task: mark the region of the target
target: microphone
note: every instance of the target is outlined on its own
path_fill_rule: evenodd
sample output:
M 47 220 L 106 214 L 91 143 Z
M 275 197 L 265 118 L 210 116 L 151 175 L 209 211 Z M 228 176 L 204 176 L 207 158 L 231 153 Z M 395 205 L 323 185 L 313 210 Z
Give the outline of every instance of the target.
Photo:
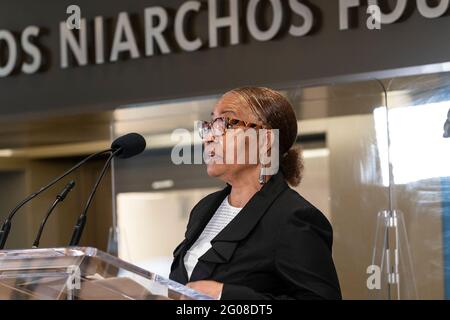
M 111 148 L 93 154 L 87 157 L 65 172 L 60 176 L 56 178 L 36 192 L 30 195 L 17 205 L 9 214 L 7 218 L 2 225 L 0 229 L 0 250 L 4 248 L 7 239 L 11 228 L 11 222 L 17 212 L 26 204 L 33 199 L 39 195 L 44 192 L 58 182 L 93 158 L 99 155 L 112 151 Z
M 118 138 L 112 143 L 111 148 L 113 151 L 107 160 L 98 177 L 90 194 L 84 209 L 78 219 L 73 231 L 69 246 L 78 246 L 87 220 L 87 213 L 97 190 L 99 185 L 107 170 L 112 160 L 116 156 L 123 159 L 130 158 L 143 152 L 146 147 L 146 141 L 142 136 L 136 133 L 131 133 Z
M 41 236 L 46 223 L 49 217 L 58 204 L 58 203 L 63 202 L 69 193 L 74 187 L 75 186 L 75 182 L 74 181 L 70 181 L 60 193 L 56 196 L 56 200 L 53 203 L 48 210 L 46 215 L 41 224 L 33 244 L 32 248 L 38 248 Z
M 126 159 L 132 157 L 141 153 L 145 150 L 146 146 L 146 142 L 143 136 L 139 134 L 135 133 L 130 133 L 116 139 L 112 144 L 111 147 L 112 150 L 121 150 L 117 154 L 117 158 Z

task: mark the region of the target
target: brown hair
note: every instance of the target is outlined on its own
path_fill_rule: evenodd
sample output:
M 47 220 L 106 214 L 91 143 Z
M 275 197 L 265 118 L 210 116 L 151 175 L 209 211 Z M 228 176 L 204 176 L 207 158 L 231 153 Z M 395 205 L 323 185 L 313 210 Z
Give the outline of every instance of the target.
M 259 119 L 262 123 L 270 128 L 279 130 L 279 143 L 280 167 L 288 183 L 293 186 L 299 185 L 301 181 L 304 167 L 303 163 L 302 152 L 299 147 L 294 147 L 298 132 L 296 116 L 292 106 L 288 100 L 280 93 L 272 89 L 261 87 L 242 87 L 230 91 L 228 94 L 233 94 L 239 97 L 252 111 Z

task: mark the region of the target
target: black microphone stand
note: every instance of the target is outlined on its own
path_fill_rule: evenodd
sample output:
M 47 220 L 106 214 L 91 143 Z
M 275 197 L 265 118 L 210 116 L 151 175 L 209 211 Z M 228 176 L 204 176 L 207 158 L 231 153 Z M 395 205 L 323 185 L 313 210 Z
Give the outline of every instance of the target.
M 55 179 L 45 186 L 38 191 L 32 194 L 25 199 L 21 202 L 12 210 L 7 218 L 4 222 L 0 230 L 0 250 L 4 248 L 5 244 L 11 228 L 11 222 L 17 211 L 27 203 L 65 177 L 77 169 L 85 163 L 91 159 L 99 155 L 104 153 L 111 152 L 113 149 L 110 148 L 96 153 L 87 157 L 60 176 Z
M 82 213 L 78 219 L 73 231 L 73 233 L 70 241 L 69 246 L 78 246 L 86 223 L 87 213 L 93 199 L 100 183 L 106 172 L 112 160 L 115 156 L 123 151 L 123 147 L 113 151 L 107 160 L 101 172 L 97 178 L 96 182 L 90 194 L 84 209 Z
M 57 195 L 55 200 L 48 210 L 46 215 L 41 224 L 33 244 L 32 248 L 38 248 L 39 246 L 40 239 L 42 235 L 43 230 L 46 224 L 49 217 L 53 211 L 59 203 L 64 201 L 69 192 L 73 189 L 75 185 L 75 181 L 70 181 L 65 187 L 62 192 Z

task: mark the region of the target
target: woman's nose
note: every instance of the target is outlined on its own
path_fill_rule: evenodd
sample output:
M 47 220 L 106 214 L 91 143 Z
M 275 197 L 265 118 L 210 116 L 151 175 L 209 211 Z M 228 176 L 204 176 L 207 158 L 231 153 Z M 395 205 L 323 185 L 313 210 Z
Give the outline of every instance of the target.
M 205 134 L 204 138 L 203 136 L 203 142 L 206 143 L 210 142 L 214 142 L 215 138 L 214 133 L 213 135 L 212 130 L 209 130 L 209 132 Z

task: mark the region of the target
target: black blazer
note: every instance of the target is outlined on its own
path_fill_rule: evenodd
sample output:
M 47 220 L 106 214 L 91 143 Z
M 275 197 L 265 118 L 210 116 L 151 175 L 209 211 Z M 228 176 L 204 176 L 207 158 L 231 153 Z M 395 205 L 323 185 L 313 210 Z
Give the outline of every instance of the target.
M 341 299 L 340 287 L 332 257 L 332 226 L 320 211 L 287 185 L 283 175 L 280 171 L 268 181 L 250 200 L 233 220 L 211 241 L 212 246 L 198 261 L 189 280 L 184 264 L 184 255 L 200 234 L 225 197 L 231 192 L 230 184 L 222 190 L 206 196 L 192 209 L 184 239 L 173 251 L 174 259 L 171 268 L 170 279 L 185 285 L 188 281 L 214 280 L 224 283 L 221 299 Z

